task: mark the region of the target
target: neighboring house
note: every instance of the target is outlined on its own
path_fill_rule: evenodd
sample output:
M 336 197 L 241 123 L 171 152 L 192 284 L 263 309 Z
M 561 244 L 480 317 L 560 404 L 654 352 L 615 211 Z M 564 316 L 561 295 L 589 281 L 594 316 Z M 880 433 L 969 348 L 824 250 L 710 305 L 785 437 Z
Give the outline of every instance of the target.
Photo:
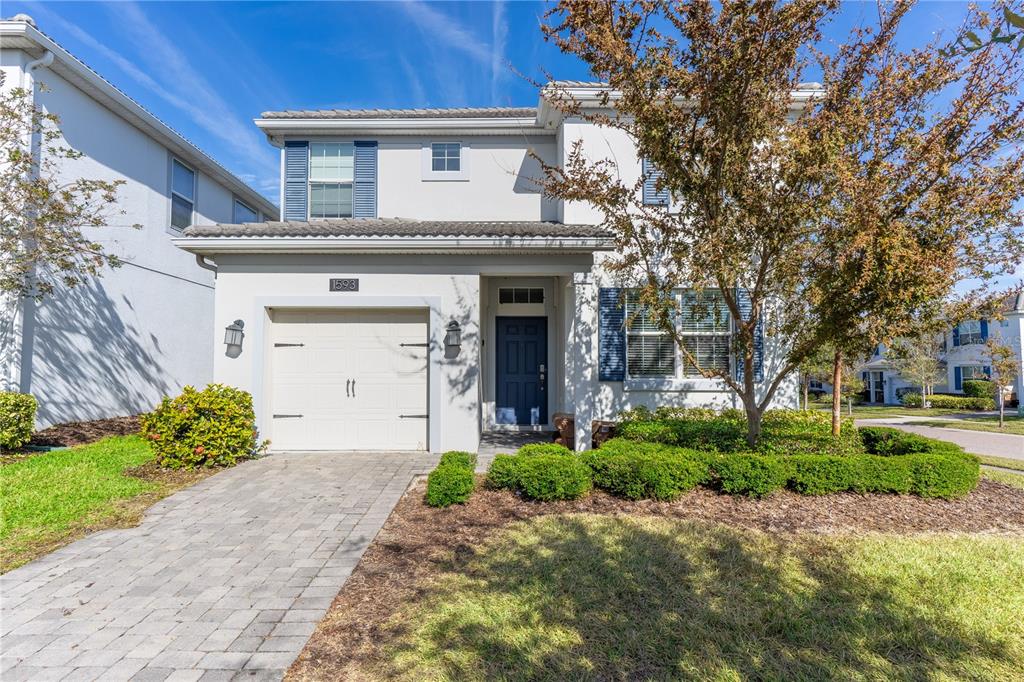
M 614 418 L 621 410 L 641 405 L 740 406 L 738 398 L 719 381 L 706 380 L 685 363 L 670 337 L 640 319 L 626 332 L 625 287 L 601 268 L 613 244 L 593 206 L 550 199 L 540 193 L 538 157 L 551 164 L 561 164 L 577 139 L 594 158 L 615 158 L 627 183 L 640 177 L 642 165 L 630 139 L 621 131 L 598 127 L 579 118 L 565 118 L 542 97 L 537 108 L 285 111 L 265 113 L 255 122 L 281 154 L 281 197 L 285 221 L 195 226 L 174 243 L 217 264 L 215 379 L 253 392 L 260 429 L 275 450 L 396 449 L 477 450 L 481 431 L 551 429 L 555 412 L 575 414 L 577 448 L 589 445 L 592 420 Z M 731 369 L 731 323 L 684 316 L 688 341 L 707 364 Z M 600 86 L 568 83 L 575 99 L 597 108 Z M 779 391 L 775 406 L 797 406 L 796 376 Z M 782 347 L 774 339 L 764 339 L 757 361 L 778 362 Z M 643 199 L 652 204 L 666 204 L 649 182 Z
M 963 381 L 988 378 L 991 372 L 986 356 L 985 343 L 992 336 L 1014 349 L 1018 362 L 1018 376 L 1011 390 L 1016 397 L 1022 396 L 1022 377 L 1024 370 L 1024 293 L 1007 297 L 1000 309 L 1001 320 L 973 319 L 962 322 L 943 335 L 943 352 L 940 358 L 946 366 L 946 380 L 933 387 L 936 393 L 963 393 Z M 864 383 L 867 402 L 875 404 L 898 404 L 903 390 L 914 390 L 916 385 L 903 379 L 885 356 L 884 346 L 879 346 L 872 358 L 859 368 Z
M 125 180 L 106 227 L 90 230 L 87 235 L 124 260 L 124 265 L 80 287 L 61 292 L 41 303 L 9 297 L 0 302 L 0 388 L 31 393 L 40 401 L 37 426 L 137 413 L 151 408 L 164 394 L 177 394 L 184 384 L 206 385 L 213 377 L 214 272 L 199 265 L 194 257 L 174 247 L 170 240 L 191 225 L 277 218 L 277 208 L 40 31 L 28 17 L 0 21 L 0 68 L 5 76 L 4 88 L 29 88 L 37 106 L 59 117 L 63 144 L 85 154 L 81 159 L 64 162 L 58 171 L 69 179 Z

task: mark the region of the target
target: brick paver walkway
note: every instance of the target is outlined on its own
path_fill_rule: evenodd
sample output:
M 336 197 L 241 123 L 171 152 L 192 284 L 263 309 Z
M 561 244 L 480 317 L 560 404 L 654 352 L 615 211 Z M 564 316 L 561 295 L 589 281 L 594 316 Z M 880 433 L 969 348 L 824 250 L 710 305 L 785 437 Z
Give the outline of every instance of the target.
M 140 527 L 99 532 L 0 577 L 0 677 L 6 682 L 18 680 L 85 679 L 120 680 L 279 679 L 298 654 L 356 563 L 416 473 L 428 472 L 437 457 L 425 454 L 371 453 L 276 454 L 218 474 L 153 506 Z

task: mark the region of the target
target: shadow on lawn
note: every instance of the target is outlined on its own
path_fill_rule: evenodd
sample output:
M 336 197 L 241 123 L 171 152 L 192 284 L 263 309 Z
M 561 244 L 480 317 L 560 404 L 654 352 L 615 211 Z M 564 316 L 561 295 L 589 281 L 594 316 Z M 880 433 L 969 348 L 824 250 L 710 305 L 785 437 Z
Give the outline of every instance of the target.
M 405 621 L 388 653 L 396 674 L 409 677 L 440 676 L 456 679 L 930 679 L 940 672 L 955 678 L 985 676 L 998 669 L 1013 670 L 1014 655 L 1004 643 L 965 630 L 962 625 L 942 614 L 942 600 L 933 601 L 926 581 L 903 583 L 914 588 L 901 593 L 899 581 L 866 577 L 828 540 L 804 537 L 784 541 L 715 526 L 608 517 L 545 517 L 517 530 L 452 571 L 425 594 L 413 617 Z

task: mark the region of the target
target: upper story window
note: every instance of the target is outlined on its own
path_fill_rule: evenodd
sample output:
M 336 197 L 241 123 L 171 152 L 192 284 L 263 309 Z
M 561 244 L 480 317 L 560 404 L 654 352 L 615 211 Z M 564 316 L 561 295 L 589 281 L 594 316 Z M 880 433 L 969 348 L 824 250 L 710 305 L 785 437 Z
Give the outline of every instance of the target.
M 235 198 L 233 205 L 233 215 L 232 222 L 236 224 L 251 222 L 258 222 L 258 215 L 257 211 L 253 209 L 243 202 Z
M 469 181 L 469 146 L 459 141 L 440 142 L 424 143 L 422 147 L 422 179 L 426 181 Z
M 314 218 L 340 218 L 352 216 L 352 200 L 354 169 L 353 155 L 354 145 L 350 143 L 311 143 L 309 151 L 309 217 Z
M 431 146 L 432 171 L 437 172 L 457 172 L 461 170 L 461 143 L 433 143 Z
M 675 322 L 676 330 L 683 345 L 697 361 L 701 369 L 728 371 L 730 364 L 731 322 L 729 313 L 720 292 L 708 290 L 698 294 L 692 291 L 678 291 L 676 297 L 679 313 Z M 626 314 L 630 324 L 627 333 L 627 375 L 633 378 L 671 378 L 679 376 L 686 378 L 702 377 L 701 372 L 677 346 L 673 335 L 654 323 L 649 313 L 640 305 L 636 294 L 628 294 L 626 304 Z
M 962 322 L 958 326 L 958 333 L 959 345 L 978 344 L 984 343 L 985 339 L 983 338 L 981 320 L 971 320 Z
M 190 168 L 176 159 L 172 159 L 171 168 L 171 224 L 174 228 L 182 230 L 192 225 L 193 221 L 195 196 L 195 172 Z

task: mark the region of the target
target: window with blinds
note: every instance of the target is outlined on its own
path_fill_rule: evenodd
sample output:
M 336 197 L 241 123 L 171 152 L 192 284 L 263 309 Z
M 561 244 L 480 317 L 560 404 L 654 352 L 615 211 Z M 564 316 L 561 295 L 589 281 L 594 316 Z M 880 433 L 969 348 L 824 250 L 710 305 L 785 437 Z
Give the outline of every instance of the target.
M 676 323 L 682 344 L 697 361 L 696 365 L 678 349 L 672 335 L 656 325 L 647 312 L 639 303 L 637 294 L 629 293 L 626 298 L 627 334 L 627 375 L 633 378 L 670 378 L 678 376 L 689 378 L 703 376 L 698 369 L 728 372 L 730 367 L 731 341 L 731 319 L 721 293 L 715 290 L 698 293 L 691 291 L 681 291 L 676 294 L 679 312 Z
M 645 307 L 641 306 L 636 293 L 628 293 L 626 302 L 627 336 L 627 375 L 636 378 L 663 377 L 675 377 L 677 349 L 673 337 L 654 322 Z

